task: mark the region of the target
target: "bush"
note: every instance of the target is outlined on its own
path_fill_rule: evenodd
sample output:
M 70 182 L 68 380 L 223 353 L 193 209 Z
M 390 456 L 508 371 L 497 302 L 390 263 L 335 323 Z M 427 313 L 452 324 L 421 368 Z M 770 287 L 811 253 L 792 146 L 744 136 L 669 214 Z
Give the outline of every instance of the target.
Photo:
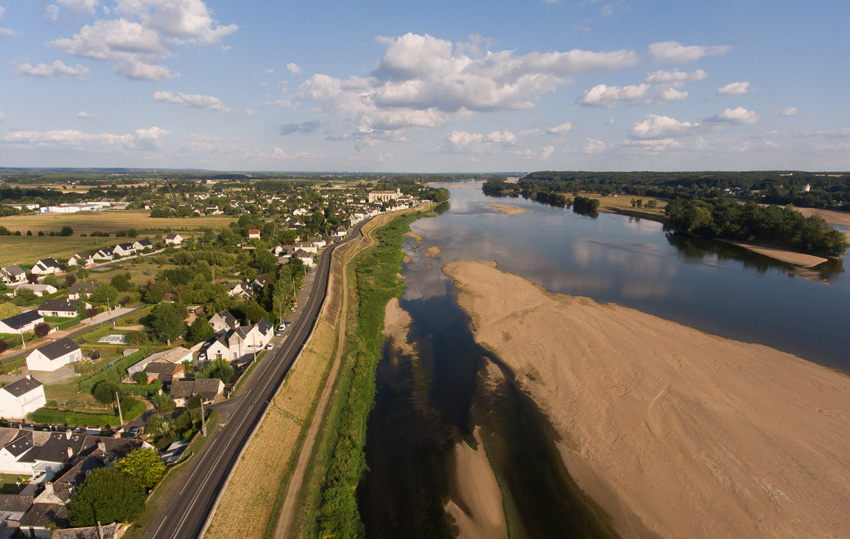
M 152 402 L 158 411 L 163 412 L 168 412 L 174 410 L 176 406 L 175 402 L 171 396 L 166 394 L 157 394 L 152 398 Z
M 106 369 L 78 382 L 78 388 L 82 391 L 87 392 L 91 391 L 98 383 L 107 379 L 113 380 L 117 382 L 125 375 L 127 369 L 147 356 L 149 352 L 147 348 L 144 348 L 120 360 Z
M 131 421 L 141 415 L 146 409 L 145 403 L 139 400 L 129 396 L 121 398 L 120 402 L 124 421 Z
M 158 394 L 162 388 L 162 382 L 158 379 L 149 384 L 120 384 L 118 390 L 120 395 L 124 396 L 125 395 L 150 396 Z
M 114 401 L 118 388 L 118 384 L 111 380 L 105 380 L 98 383 L 92 390 L 93 395 L 97 401 L 103 404 L 109 404 Z
M 41 408 L 27 416 L 32 422 L 39 423 L 66 425 L 99 427 L 114 426 L 119 426 L 120 422 L 118 417 L 112 413 L 108 414 L 94 414 L 70 411 L 66 411 L 47 408 Z

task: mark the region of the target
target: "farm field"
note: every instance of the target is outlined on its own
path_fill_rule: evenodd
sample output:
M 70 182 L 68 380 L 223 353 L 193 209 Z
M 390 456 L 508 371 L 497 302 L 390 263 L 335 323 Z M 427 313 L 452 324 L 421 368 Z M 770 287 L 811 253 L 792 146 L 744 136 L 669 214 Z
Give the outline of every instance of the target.
M 112 246 L 118 243 L 117 238 L 84 237 L 74 236 L 63 237 L 57 236 L 52 237 L 48 236 L 0 236 L 0 266 L 15 264 L 30 265 L 45 257 L 67 258 L 80 251 L 94 251 L 101 247 Z
M 47 233 L 53 231 L 57 233 L 66 225 L 72 228 L 75 236 L 79 234 L 89 234 L 96 231 L 112 233 L 133 228 L 140 234 L 153 233 L 164 233 L 167 228 L 172 232 L 196 231 L 203 227 L 220 228 L 227 226 L 234 219 L 226 216 L 205 216 L 181 218 L 151 218 L 148 210 L 121 210 L 123 211 L 83 212 L 68 214 L 19 215 L 0 217 L 0 225 L 13 232 L 19 231 L 24 235 L 28 230 L 35 234 L 40 231 Z

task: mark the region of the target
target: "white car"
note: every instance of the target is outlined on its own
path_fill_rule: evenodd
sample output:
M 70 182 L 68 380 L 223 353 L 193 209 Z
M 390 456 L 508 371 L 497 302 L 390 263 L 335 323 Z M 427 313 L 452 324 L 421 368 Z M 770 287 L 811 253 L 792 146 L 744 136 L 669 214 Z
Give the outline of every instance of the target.
M 274 347 L 274 343 L 268 343 L 266 346 L 266 350 L 272 350 Z

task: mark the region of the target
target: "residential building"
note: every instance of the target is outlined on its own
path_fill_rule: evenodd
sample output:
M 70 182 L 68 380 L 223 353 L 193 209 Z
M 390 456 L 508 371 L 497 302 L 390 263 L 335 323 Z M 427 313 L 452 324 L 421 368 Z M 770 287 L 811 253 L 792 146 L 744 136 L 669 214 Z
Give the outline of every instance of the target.
M 153 243 L 148 239 L 142 239 L 134 242 L 133 247 L 135 251 L 142 251 L 146 249 L 153 249 L 154 247 Z
M 185 367 L 181 364 L 175 364 L 161 359 L 150 362 L 143 371 L 148 375 L 148 383 L 151 383 L 158 378 L 163 384 L 170 384 L 175 380 L 179 380 L 185 378 Z
M 9 494 L 0 494 L 0 530 L 13 530 L 19 527 L 19 523 L 24 514 L 30 509 L 33 503 L 33 495 Z
M 166 245 L 178 245 L 183 244 L 184 238 L 178 234 L 174 233 L 170 233 L 166 235 L 164 240 Z
M 261 235 L 261 233 L 259 229 L 249 229 L 248 234 L 248 239 L 260 239 Z
M 31 273 L 38 275 L 43 275 L 52 274 L 61 271 L 61 269 L 58 263 L 55 259 L 51 258 L 46 258 L 38 261 L 31 269 Z
M 44 322 L 43 316 L 36 310 L 33 310 L 1 320 L 0 321 L 0 333 L 7 333 L 16 334 L 33 331 L 35 325 Z
M 77 316 L 78 300 L 52 299 L 47 299 L 42 302 L 38 309 L 38 313 L 43 316 L 61 317 L 72 318 Z
M 218 334 L 220 334 L 232 329 L 239 327 L 240 323 L 229 311 L 225 310 L 214 315 L 210 318 L 209 323 L 213 330 Z
M 154 361 L 163 361 L 174 365 L 181 364 L 185 361 L 192 361 L 193 357 L 193 352 L 181 346 L 171 349 L 153 354 L 141 360 L 127 369 L 127 373 L 128 377 L 132 377 L 138 372 L 145 371 L 147 366 Z
M 201 395 L 205 404 L 214 402 L 217 397 L 223 393 L 224 389 L 224 383 L 218 378 L 211 378 L 207 379 L 183 380 L 173 382 L 169 394 L 174 400 L 176 405 L 182 407 L 186 406 L 187 400 L 196 395 Z
M 7 419 L 23 419 L 30 413 L 45 405 L 46 401 L 43 385 L 37 380 L 30 376 L 26 376 L 6 386 L 0 388 L 0 417 Z
M 123 257 L 135 255 L 136 252 L 132 243 L 127 242 L 119 244 L 113 248 L 113 254 L 119 256 Z
M 46 294 L 48 295 L 57 292 L 57 288 L 51 285 L 47 284 L 42 284 L 38 283 L 34 284 L 26 283 L 22 283 L 17 285 L 15 289 L 15 295 L 21 290 L 31 290 L 38 298 Z
M 24 270 L 17 265 L 11 265 L 1 268 L 0 269 L 0 276 L 7 284 L 23 282 L 26 281 L 26 274 Z
M 91 254 L 87 252 L 79 252 L 70 257 L 67 263 L 68 266 L 79 266 L 81 267 L 90 265 L 94 263 L 94 260 Z
M 114 260 L 114 249 L 111 247 L 104 247 L 106 248 L 99 249 L 93 256 L 94 259 L 99 260 Z
M 68 297 L 69 300 L 79 300 L 84 293 L 86 297 L 90 296 L 96 287 L 98 283 L 86 282 L 76 282 L 69 288 Z
M 68 338 L 63 338 L 41 347 L 28 354 L 26 361 L 29 371 L 54 371 L 64 366 L 80 360 L 83 356 L 80 347 L 75 342 Z

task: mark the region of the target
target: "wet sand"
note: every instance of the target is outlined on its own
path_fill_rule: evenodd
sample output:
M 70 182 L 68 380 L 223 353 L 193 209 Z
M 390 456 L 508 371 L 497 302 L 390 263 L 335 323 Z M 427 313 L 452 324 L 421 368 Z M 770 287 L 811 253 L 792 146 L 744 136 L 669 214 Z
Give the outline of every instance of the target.
M 850 537 L 850 451 L 850 377 L 772 348 L 725 339 L 617 305 L 603 305 L 586 298 L 552 294 L 522 278 L 499 271 L 492 262 L 454 262 L 443 267 L 459 289 L 458 302 L 471 316 L 475 339 L 505 361 L 562 437 L 558 446 L 567 467 L 580 486 L 608 512 L 623 537 L 643 537 L 647 532 L 666 537 Z
M 519 214 L 528 213 L 529 210 L 518 207 L 514 205 L 503 204 L 487 203 L 486 205 L 495 209 L 502 213 L 509 215 L 515 215 Z
M 729 241 L 733 244 L 780 261 L 804 267 L 811 268 L 829 260 L 823 257 L 770 247 L 758 246 L 741 242 Z

